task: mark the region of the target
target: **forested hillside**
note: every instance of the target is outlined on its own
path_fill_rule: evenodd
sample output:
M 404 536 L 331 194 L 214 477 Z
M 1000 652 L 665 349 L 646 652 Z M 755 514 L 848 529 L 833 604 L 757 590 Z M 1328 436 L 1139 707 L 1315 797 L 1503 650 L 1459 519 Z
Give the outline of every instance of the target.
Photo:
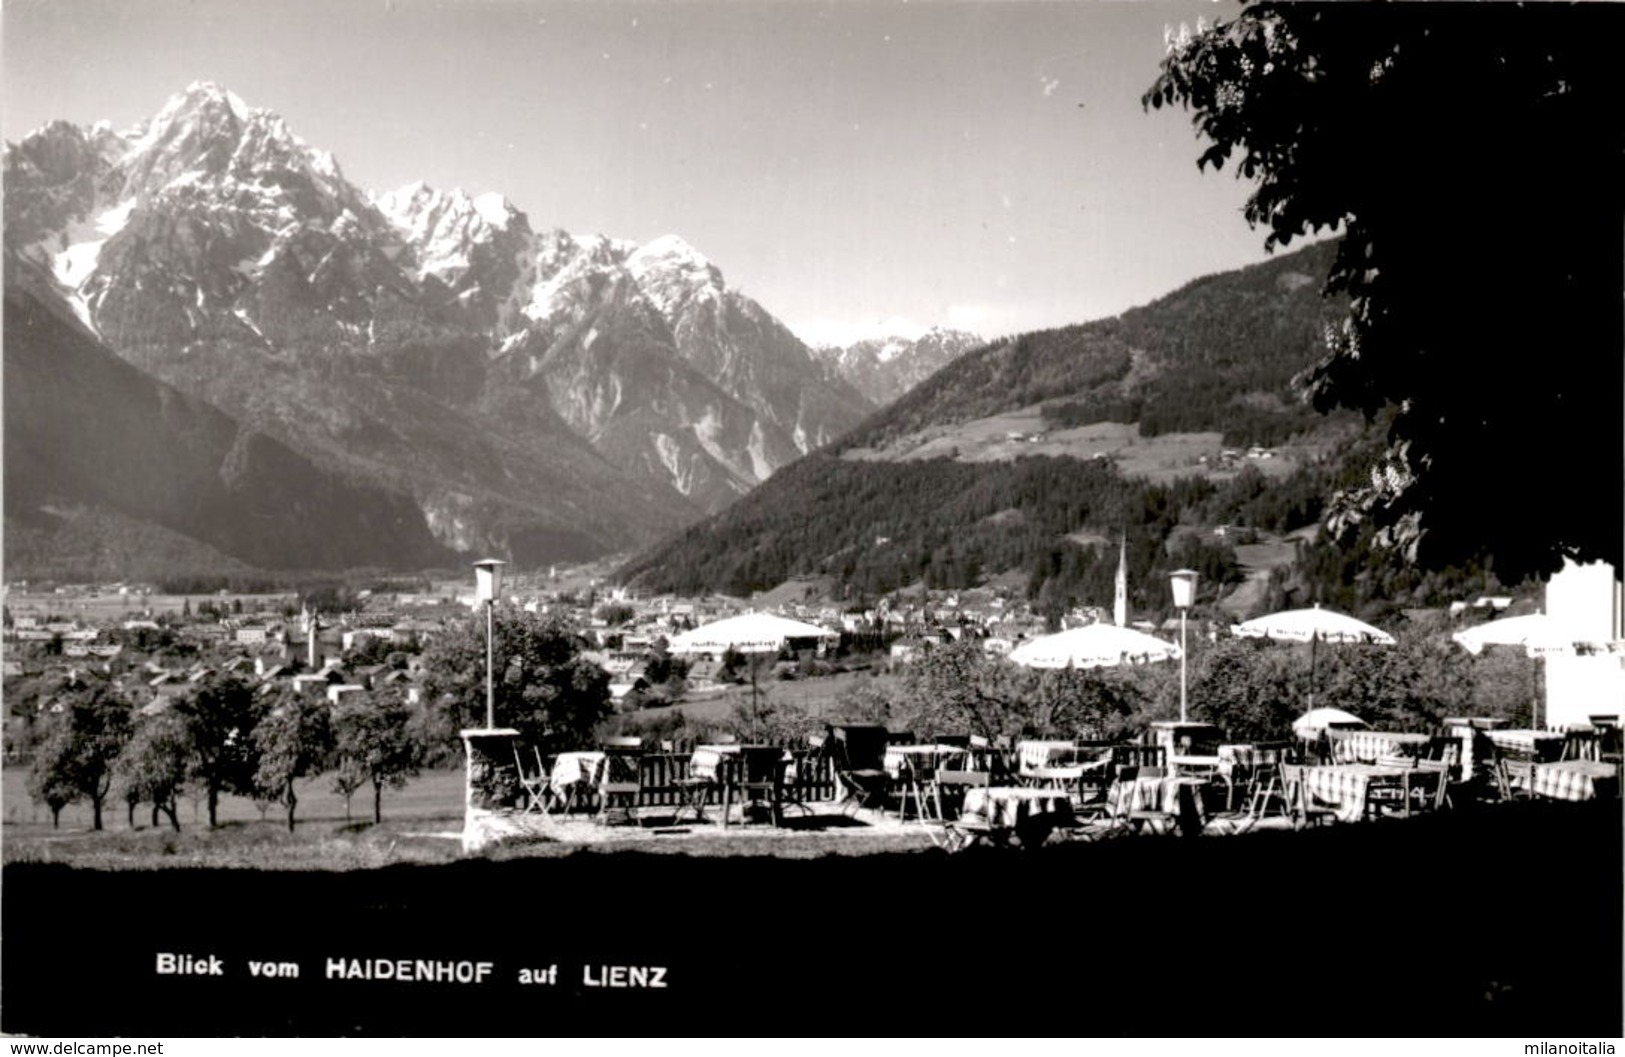
M 845 461 L 819 452 L 779 472 L 767 487 L 622 569 L 623 578 L 656 589 L 690 593 L 714 588 L 740 594 L 768 588 L 796 574 L 826 574 L 851 587 L 854 598 L 872 597 L 919 581 L 934 589 L 975 586 L 986 575 L 1015 569 L 1025 572 L 1028 594 L 1046 601 L 1110 604 L 1117 549 L 1091 547 L 1066 539 L 1074 533 L 1126 534 L 1137 607 L 1165 605 L 1165 573 L 1184 564 L 1200 569 L 1211 590 L 1236 576 L 1232 551 L 1195 532 L 1176 533 L 1180 524 L 1240 521 L 1274 531 L 1314 520 L 1329 470 L 1318 466 L 1271 485 L 1255 469 L 1224 485 L 1196 478 L 1162 486 L 1123 478 L 1107 465 L 1036 456 L 1007 462 L 969 464 L 943 459 L 905 463 Z
M 1326 421 L 1298 398 L 1291 380 L 1323 354 L 1322 325 L 1342 307 L 1321 297 L 1321 287 L 1335 252 L 1336 242 L 1323 242 L 1245 269 L 1202 278 L 1150 304 L 1114 318 L 1018 336 L 971 351 L 836 442 L 831 449 L 876 448 L 925 428 L 966 421 L 1039 403 L 1053 426 L 1068 427 L 1099 421 L 1139 422 L 1143 436 L 1179 431 L 1220 431 L 1230 445 L 1271 444 Z
M 1300 400 L 1292 381 L 1323 354 L 1322 321 L 1337 310 L 1318 294 L 1336 245 L 1324 242 L 1257 266 L 1203 279 L 1115 319 L 1021 336 L 967 354 L 827 449 L 788 466 L 737 505 L 625 565 L 622 578 L 656 590 L 749 592 L 770 588 L 795 575 L 827 575 L 850 601 L 862 601 L 913 583 L 940 589 L 965 588 L 1007 573 L 1048 613 L 1076 604 L 1110 605 L 1117 559 L 1115 539 L 1126 536 L 1132 609 L 1155 612 L 1168 607 L 1166 573 L 1183 565 L 1198 569 L 1210 600 L 1241 580 L 1233 534 L 1215 535 L 1216 525 L 1278 535 L 1317 523 L 1327 496 L 1355 481 L 1381 432 L 1349 429 L 1353 416 L 1320 416 Z M 1231 445 L 1273 445 L 1291 436 L 1301 442 L 1291 471 L 1265 474 L 1255 465 L 1212 473 L 1195 464 L 1188 476 L 1152 481 L 1122 474 L 1110 461 L 1039 455 L 994 460 L 850 458 L 906 449 L 908 437 L 1037 404 L 1050 429 L 1106 421 L 1140 422 L 1140 434 L 1219 431 Z M 1357 611 L 1426 603 L 1464 583 L 1491 583 L 1479 567 L 1424 576 L 1388 561 L 1364 541 L 1348 549 L 1306 540 L 1298 542 L 1292 565 L 1271 576 L 1264 600 L 1272 605 L 1318 601 Z

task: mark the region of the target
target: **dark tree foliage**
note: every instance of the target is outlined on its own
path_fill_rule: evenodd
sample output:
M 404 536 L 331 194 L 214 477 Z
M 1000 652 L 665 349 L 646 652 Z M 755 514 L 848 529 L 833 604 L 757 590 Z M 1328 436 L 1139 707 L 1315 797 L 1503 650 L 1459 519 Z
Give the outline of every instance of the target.
M 192 748 L 185 720 L 172 709 L 138 719 L 131 738 L 116 762 L 116 776 L 128 806 L 133 829 L 134 806 L 143 801 L 151 803 L 155 822 L 158 812 L 166 814 L 173 829 L 179 831 L 177 803 L 183 791 L 192 757 Z
M 234 676 L 210 678 L 191 696 L 178 699 L 172 707 L 185 722 L 192 749 L 192 776 L 203 788 L 206 794 L 210 827 L 216 826 L 219 798 L 222 793 L 234 793 L 251 796 L 256 792 L 255 775 L 259 762 L 252 734 L 264 711 L 248 685 Z
M 61 709 L 51 713 L 44 741 L 36 752 L 29 783 L 30 793 L 51 807 L 54 822 L 63 805 L 81 798 L 91 802 L 94 830 L 103 829 L 103 806 L 113 783 L 115 763 L 131 734 L 132 712 L 128 702 L 104 684 L 71 689 L 58 696 L 55 704 Z
M 254 783 L 257 794 L 266 799 L 280 799 L 286 808 L 288 830 L 293 833 L 296 824 L 297 780 L 322 773 L 331 758 L 333 749 L 331 714 L 328 702 L 316 695 L 299 695 L 289 691 L 263 716 L 252 732 L 252 739 L 257 756 Z
M 1268 228 L 1267 247 L 1340 225 L 1344 234 L 1326 289 L 1349 298 L 1348 316 L 1328 334 L 1330 352 L 1309 378 L 1317 406 L 1390 414 L 1386 452 L 1364 481 L 1333 496 L 1328 523 L 1345 536 L 1373 527 L 1375 542 L 1429 568 L 1461 565 L 1488 551 L 1504 580 L 1555 571 L 1565 556 L 1621 562 L 1621 210 L 1625 98 L 1614 59 L 1625 10 L 1614 4 L 1259 4 L 1204 32 L 1174 40 L 1145 104 L 1186 107 L 1208 145 L 1197 164 L 1233 167 L 1258 184 L 1245 209 L 1249 222 Z
M 608 676 L 600 667 L 580 656 L 580 644 L 570 628 L 556 619 L 499 609 L 493 620 L 495 725 L 517 729 L 529 744 L 548 754 L 591 745 L 594 728 L 610 714 Z M 459 729 L 484 728 L 486 711 L 486 632 L 483 612 L 470 619 L 466 624 L 437 638 L 423 655 L 425 695 L 434 708 L 438 725 L 433 737 L 448 745 L 457 743 Z
M 373 786 L 373 822 L 382 823 L 381 799 L 384 787 L 400 788 L 417 773 L 420 754 L 409 723 L 410 709 L 398 691 L 384 691 L 344 702 L 333 710 L 332 721 L 340 772 L 335 784 L 346 797 L 364 782 Z

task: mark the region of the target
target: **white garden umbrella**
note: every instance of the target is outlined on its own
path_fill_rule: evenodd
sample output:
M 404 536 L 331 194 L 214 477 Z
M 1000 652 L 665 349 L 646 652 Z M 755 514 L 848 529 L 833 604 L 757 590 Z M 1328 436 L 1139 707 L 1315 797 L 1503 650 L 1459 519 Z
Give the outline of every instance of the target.
M 1133 629 L 1102 623 L 1095 623 L 1034 639 L 1011 651 L 1008 658 L 1015 663 L 1034 668 L 1090 668 L 1178 659 L 1182 653 L 1177 645 Z
M 1487 646 L 1504 645 L 1524 648 L 1528 657 L 1540 659 L 1553 655 L 1570 656 L 1587 649 L 1606 650 L 1607 644 L 1587 640 L 1573 631 L 1567 624 L 1548 615 L 1537 613 L 1492 620 L 1452 634 L 1451 638 L 1475 656 L 1481 654 Z M 1538 708 L 1540 693 L 1537 685 L 1531 685 L 1531 727 L 1538 729 Z M 1532 670 L 1531 680 L 1539 678 Z
M 740 653 L 778 652 L 787 640 L 800 639 L 838 639 L 840 635 L 819 626 L 766 613 L 748 613 L 713 622 L 674 637 L 667 648 L 670 653 L 722 653 L 730 649 Z
M 1310 710 L 1293 721 L 1292 729 L 1298 736 L 1316 740 L 1326 729 L 1337 728 L 1343 729 L 1369 726 L 1364 720 L 1342 709 L 1322 707 Z
M 1311 608 L 1284 611 L 1243 622 L 1232 629 L 1234 634 L 1245 637 L 1262 637 L 1277 641 L 1306 642 L 1310 643 L 1310 690 L 1308 704 L 1313 711 L 1316 685 L 1316 645 L 1321 642 L 1393 645 L 1395 641 L 1391 635 L 1374 626 L 1342 613 L 1321 608 L 1318 604 Z
M 1522 646 L 1530 657 L 1553 655 L 1572 655 L 1586 647 L 1605 649 L 1606 643 L 1591 643 L 1575 633 L 1568 625 L 1545 614 L 1537 613 L 1497 619 L 1454 633 L 1451 637 L 1475 656 L 1491 645 Z
M 766 613 L 748 613 L 713 622 L 673 637 L 668 646 L 668 652 L 676 654 L 722 654 L 730 650 L 743 654 L 762 655 L 776 655 L 789 640 L 839 640 L 839 634 L 818 626 Z M 757 664 L 753 662 L 749 667 L 751 682 L 752 715 L 759 718 Z

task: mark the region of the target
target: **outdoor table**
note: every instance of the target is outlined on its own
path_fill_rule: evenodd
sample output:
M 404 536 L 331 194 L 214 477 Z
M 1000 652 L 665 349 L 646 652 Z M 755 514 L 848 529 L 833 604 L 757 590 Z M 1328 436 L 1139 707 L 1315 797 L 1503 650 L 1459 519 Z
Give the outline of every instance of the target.
M 1532 792 L 1537 796 L 1573 801 L 1580 801 L 1601 797 L 1617 797 L 1619 793 L 1619 773 L 1614 764 L 1585 760 L 1570 760 L 1536 765 L 1533 772 Z M 1521 787 L 1529 783 L 1527 776 L 1520 772 L 1512 777 L 1512 784 Z
M 963 767 L 970 754 L 970 748 L 937 744 L 917 744 L 912 745 L 888 746 L 883 761 L 883 768 L 892 780 L 904 782 L 898 808 L 900 819 L 906 815 L 908 799 L 913 796 L 918 814 L 924 816 L 928 795 L 937 815 L 941 815 L 940 799 L 932 778 L 938 768 L 953 769 Z
M 606 753 L 597 750 L 564 752 L 556 758 L 550 781 L 551 788 L 568 810 L 571 801 L 571 794 L 597 785 L 607 758 Z
M 1408 802 L 1409 776 L 1418 772 L 1401 768 L 1352 763 L 1303 768 L 1303 794 L 1306 804 L 1316 801 L 1332 807 L 1339 821 L 1358 822 L 1365 818 L 1369 788 L 1379 782 L 1397 782 L 1406 785 Z
M 1500 718 L 1484 717 L 1447 717 L 1442 722 L 1444 726 L 1453 728 L 1460 727 L 1476 730 L 1486 731 L 1498 729 L 1504 727 L 1506 720 Z
M 1485 737 L 1499 749 L 1531 755 L 1537 762 L 1553 762 L 1559 760 L 1567 736 L 1561 732 L 1527 729 L 1486 730 Z
M 1018 775 L 1029 775 L 1036 769 L 1069 760 L 1076 749 L 1074 741 L 1019 741 L 1016 746 Z
M 1070 823 L 1074 815 L 1070 797 L 1064 793 L 1040 788 L 992 786 L 967 788 L 960 818 L 979 820 L 995 833 L 1006 835 L 1016 832 L 1023 842 L 1041 843 L 1056 824 Z
M 1189 796 L 1195 819 L 1201 824 L 1196 829 L 1205 828 L 1208 821 L 1200 790 L 1206 779 L 1176 776 L 1151 776 L 1116 782 L 1108 793 L 1108 813 L 1115 818 L 1126 818 L 1134 811 L 1160 812 L 1176 818 L 1180 815 L 1180 800 L 1182 795 Z
M 1040 788 L 1045 788 L 1070 792 L 1074 789 L 1081 789 L 1081 783 L 1086 774 L 1093 772 L 1105 772 L 1112 760 L 1110 749 L 1105 749 L 1095 759 L 1087 760 L 1074 757 L 1073 762 L 1065 763 L 1055 761 L 1034 767 L 1017 776 L 1022 784 Z
M 969 755 L 969 748 L 935 744 L 919 744 L 913 745 L 887 746 L 882 766 L 890 778 L 895 779 L 901 777 L 905 759 L 916 770 L 922 768 L 929 770 L 941 767 L 948 767 L 958 759 Z
M 1379 757 L 1393 755 L 1405 755 L 1406 747 L 1426 746 L 1430 739 L 1428 734 L 1359 730 L 1332 741 L 1334 763 L 1375 763 Z
M 1169 757 L 1172 772 L 1176 777 L 1197 779 L 1203 782 L 1216 779 L 1224 785 L 1226 809 L 1230 809 L 1234 799 L 1234 787 L 1232 777 L 1233 761 L 1221 753 L 1217 755 L 1175 755 Z

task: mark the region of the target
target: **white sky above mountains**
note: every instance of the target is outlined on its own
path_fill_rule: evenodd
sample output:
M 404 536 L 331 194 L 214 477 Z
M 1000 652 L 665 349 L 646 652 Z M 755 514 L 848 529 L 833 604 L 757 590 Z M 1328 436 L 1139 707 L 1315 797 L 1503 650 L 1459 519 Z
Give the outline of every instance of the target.
M 219 81 L 251 105 L 276 111 L 311 146 L 331 151 L 352 183 L 381 192 L 421 179 L 436 187 L 503 193 L 536 226 L 643 241 L 676 232 L 719 266 L 728 280 L 816 344 L 947 326 L 992 336 L 1095 319 L 1150 300 L 1197 276 L 1263 259 L 1263 232 L 1249 230 L 1239 212 L 1251 184 L 1195 168 L 1199 145 L 1184 113 L 1143 112 L 1139 101 L 1164 51 L 1163 27 L 1234 14 L 1235 4 L 1108 0 L 977 2 L 538 2 L 534 0 L 70 0 L 8 0 L 3 9 L 3 136 L 13 142 L 53 117 L 129 129 L 194 80 Z

